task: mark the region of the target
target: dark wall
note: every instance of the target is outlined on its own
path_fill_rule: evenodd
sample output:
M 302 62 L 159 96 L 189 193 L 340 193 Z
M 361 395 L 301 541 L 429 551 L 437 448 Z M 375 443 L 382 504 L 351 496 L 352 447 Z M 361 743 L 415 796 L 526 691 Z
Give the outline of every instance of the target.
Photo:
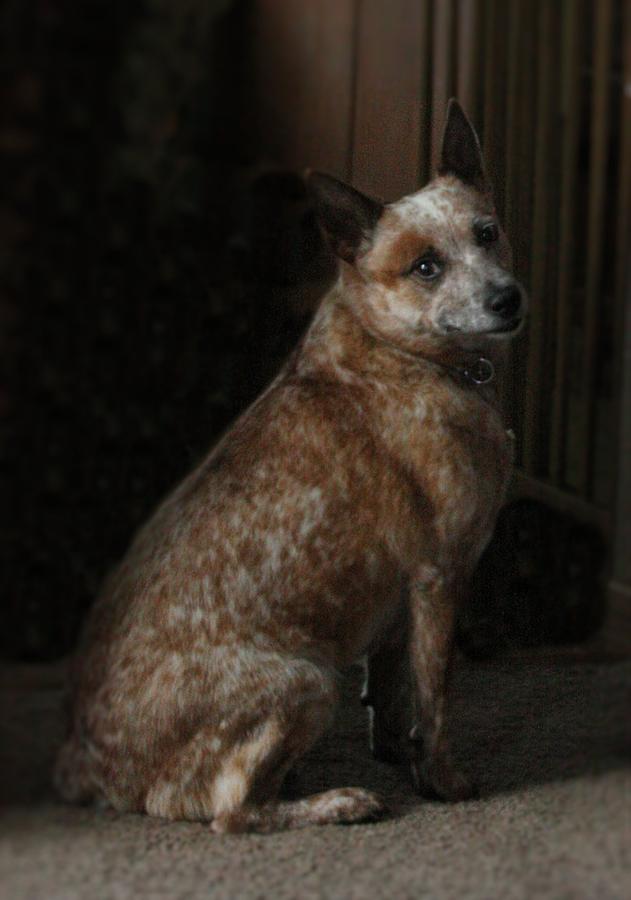
M 30 4 L 9 0 L 2 12 L 6 71 L 1 131 L 3 287 L 0 303 L 3 374 L 0 398 L 1 508 L 0 517 L 2 622 L 0 652 L 13 659 L 50 659 L 66 653 L 105 572 L 123 552 L 135 528 L 174 482 L 181 477 L 274 373 L 304 328 L 310 305 L 296 305 L 296 281 L 325 276 L 329 270 L 299 178 L 257 164 L 256 148 L 241 142 L 241 3 L 203 1 L 180 5 L 162 0 L 144 2 L 45 0 Z

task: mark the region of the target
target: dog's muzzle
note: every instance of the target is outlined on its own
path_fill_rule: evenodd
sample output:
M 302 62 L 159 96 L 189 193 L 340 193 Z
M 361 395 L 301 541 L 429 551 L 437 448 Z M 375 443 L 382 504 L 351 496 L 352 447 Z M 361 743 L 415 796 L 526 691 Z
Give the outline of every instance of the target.
M 506 333 L 517 330 L 521 324 L 525 313 L 525 306 L 520 288 L 516 285 L 510 285 L 494 291 L 487 299 L 485 305 L 487 311 L 493 314 L 497 321 L 497 326 L 492 330 L 496 333 Z
M 488 311 L 506 320 L 512 320 L 520 317 L 522 302 L 521 292 L 517 286 L 513 286 L 505 287 L 497 291 L 488 299 L 486 304 Z

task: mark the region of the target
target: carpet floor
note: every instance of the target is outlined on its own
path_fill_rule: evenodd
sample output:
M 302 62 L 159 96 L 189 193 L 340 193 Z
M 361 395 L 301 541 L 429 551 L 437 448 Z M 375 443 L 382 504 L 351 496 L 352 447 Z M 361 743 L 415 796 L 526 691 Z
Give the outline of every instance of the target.
M 61 734 L 61 697 L 58 689 L 0 687 L 0 768 L 4 800 L 0 821 L 0 896 L 9 900 L 157 897 L 251 900 L 255 898 L 471 898 L 483 900 L 529 898 L 628 900 L 631 896 L 631 662 L 581 663 L 564 661 L 489 665 L 462 664 L 456 676 L 453 732 L 457 754 L 481 787 L 481 800 L 447 806 L 414 796 L 403 771 L 373 760 L 367 749 L 365 712 L 359 703 L 359 671 L 349 673 L 346 696 L 335 728 L 305 759 L 294 779 L 301 793 L 339 785 L 360 785 L 378 789 L 393 801 L 393 813 L 387 820 L 371 825 L 331 826 L 267 835 L 216 836 L 200 823 L 168 823 L 142 816 L 63 806 L 52 798 L 48 784 L 50 763 Z

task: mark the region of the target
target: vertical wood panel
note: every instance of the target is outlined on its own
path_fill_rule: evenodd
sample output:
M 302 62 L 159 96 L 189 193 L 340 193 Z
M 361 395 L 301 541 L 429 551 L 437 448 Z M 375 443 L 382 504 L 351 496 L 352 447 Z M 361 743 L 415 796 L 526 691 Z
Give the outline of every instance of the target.
M 507 57 L 508 11 L 510 4 L 503 0 L 486 0 L 486 11 L 484 53 L 484 105 L 483 150 L 488 171 L 494 190 L 494 196 L 500 217 L 504 219 L 505 183 L 505 120 L 506 86 L 508 75 Z
M 519 111 L 521 102 L 523 85 L 521 74 L 520 45 L 523 39 L 522 32 L 525 0 L 510 0 L 508 7 L 507 38 L 507 49 L 506 108 L 504 140 L 505 160 L 504 226 L 512 247 L 515 247 L 515 240 L 517 221 L 517 201 L 519 182 Z M 513 423 L 517 406 L 516 363 L 517 351 L 512 341 L 507 353 L 507 363 L 503 380 L 502 407 L 508 420 Z
M 613 580 L 625 586 L 627 594 L 627 611 L 631 614 L 631 554 L 628 550 L 631 546 L 631 466 L 628 462 L 631 458 L 631 261 L 627 252 L 627 278 L 625 303 L 621 311 L 622 338 L 620 342 L 622 355 L 621 380 L 619 395 L 619 417 L 616 452 L 617 476 L 615 480 L 616 492 L 614 498 L 614 508 L 615 524 L 612 569 Z
M 536 6 L 527 0 L 523 0 L 522 9 L 524 13 L 519 20 L 520 35 L 518 57 L 518 80 L 519 90 L 515 113 L 515 125 L 517 137 L 514 143 L 514 177 L 512 181 L 514 201 L 512 207 L 512 229 L 511 240 L 516 274 L 527 288 L 531 292 L 531 267 L 534 159 L 533 150 L 535 139 L 537 108 L 536 103 L 536 80 L 533 75 L 533 61 L 537 56 L 537 27 Z M 528 329 L 512 345 L 512 365 L 514 384 L 514 402 L 512 417 L 517 435 L 516 462 L 523 465 L 524 453 L 524 430 L 527 372 Z
M 442 0 L 434 3 L 433 36 L 432 97 L 432 135 L 431 139 L 432 155 L 432 169 L 435 169 L 438 163 L 447 102 L 454 92 L 455 83 L 454 72 L 456 56 L 453 39 L 455 31 L 454 5 L 453 0 Z
M 590 495 L 593 472 L 593 437 L 597 356 L 599 333 L 599 306 L 601 302 L 604 217 L 606 170 L 608 158 L 609 120 L 609 92 L 612 51 L 613 0 L 599 0 L 594 12 L 593 89 L 592 93 L 589 182 L 589 200 L 587 246 L 587 286 L 583 327 L 584 341 L 580 375 L 582 407 L 576 435 L 577 444 L 581 451 L 578 469 L 578 487 L 584 495 Z
M 512 245 L 514 250 L 517 274 L 530 289 L 531 279 L 534 161 L 534 150 L 538 111 L 536 78 L 532 68 L 537 57 L 538 51 L 536 6 L 526 0 L 526 10 L 520 21 L 519 74 L 519 101 L 516 112 L 515 119 L 518 136 L 515 142 L 515 177 L 514 184 L 515 192 L 514 213 L 515 221 Z
M 549 451 L 557 344 L 557 328 L 556 305 L 559 270 L 562 130 L 559 74 L 562 44 L 562 4 L 554 4 L 550 35 L 553 51 L 553 64 L 550 72 L 547 89 L 551 95 L 550 112 L 550 138 L 546 153 L 545 184 L 543 194 L 546 206 L 545 267 L 542 295 L 543 316 L 542 347 L 541 355 L 542 363 L 540 382 L 538 470 L 543 477 L 549 478 Z
M 618 217 L 616 233 L 617 262 L 615 284 L 616 293 L 618 337 L 616 349 L 619 362 L 617 368 L 618 382 L 617 401 L 618 419 L 615 446 L 617 476 L 614 480 L 612 502 L 615 513 L 615 535 L 612 563 L 612 578 L 625 592 L 619 591 L 619 605 L 625 596 L 626 621 L 631 623 L 631 492 L 631 9 L 627 3 L 623 11 L 622 68 L 622 88 L 619 101 L 619 172 Z
M 432 38 L 433 4 L 432 0 L 418 0 L 421 21 L 420 26 L 420 39 L 418 49 L 420 55 L 421 75 L 419 88 L 420 102 L 419 164 L 419 185 L 424 185 L 431 178 L 431 151 L 432 116 L 431 97 L 433 54 Z
M 518 195 L 519 185 L 519 145 L 522 137 L 519 126 L 521 105 L 524 85 L 522 74 L 520 54 L 520 46 L 523 41 L 522 31 L 525 14 L 530 15 L 525 0 L 510 0 L 509 9 L 507 50 L 506 109 L 504 141 L 505 145 L 505 188 L 504 222 L 509 239 L 513 244 L 517 223 Z
M 559 270 L 556 301 L 556 351 L 549 463 L 552 480 L 559 485 L 564 481 L 568 420 L 568 370 L 572 336 L 571 327 L 571 306 L 573 286 L 578 184 L 578 155 L 581 89 L 580 52 L 581 47 L 580 0 L 563 0 L 563 17 L 561 72 L 561 186 L 559 252 Z
M 619 323 L 623 331 L 622 312 L 627 302 L 627 290 L 629 274 L 631 243 L 631 6 L 627 4 L 623 6 L 623 19 L 621 89 L 618 102 L 619 122 L 618 154 L 619 164 L 618 181 L 619 185 L 618 198 L 618 209 L 616 235 L 616 268 L 615 281 L 616 305 L 620 312 Z
M 534 152 L 535 158 L 533 188 L 534 201 L 532 238 L 531 303 L 528 344 L 526 397 L 524 419 L 524 464 L 529 475 L 541 475 L 543 452 L 543 405 L 549 399 L 543 396 L 546 332 L 549 317 L 546 300 L 548 258 L 551 252 L 549 220 L 550 202 L 549 189 L 550 183 L 549 152 L 554 137 L 553 130 L 557 76 L 557 50 L 554 39 L 554 19 L 556 12 L 554 5 L 541 0 L 538 13 L 537 65 L 537 113 Z
M 480 134 L 482 126 L 482 93 L 481 74 L 483 70 L 483 21 L 482 0 L 459 0 L 457 19 L 457 59 L 456 96 Z
M 386 200 L 393 200 L 418 188 L 421 164 L 420 149 L 421 96 L 423 59 L 421 52 L 426 5 L 415 0 L 392 0 L 387 5 L 378 0 L 364 0 L 359 5 L 356 86 L 352 167 L 352 179 L 355 187 Z
M 301 169 L 307 166 L 324 170 L 343 178 L 349 178 L 353 73 L 355 35 L 354 30 L 355 0 L 312 0 L 308 3 L 297 3 L 292 0 L 256 0 L 250 14 L 253 37 L 252 79 L 253 101 L 252 108 L 257 120 L 255 143 L 264 155 L 288 167 Z

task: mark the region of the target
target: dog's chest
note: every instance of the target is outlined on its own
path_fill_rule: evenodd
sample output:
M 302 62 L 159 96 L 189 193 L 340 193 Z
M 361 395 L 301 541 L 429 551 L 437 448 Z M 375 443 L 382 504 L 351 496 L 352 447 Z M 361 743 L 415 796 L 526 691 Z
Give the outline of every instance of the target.
M 513 458 L 513 441 L 511 433 L 507 431 L 498 412 L 482 398 L 473 392 L 437 391 L 419 389 L 391 411 L 385 436 L 409 474 L 411 484 L 426 501 L 425 508 L 432 521 L 432 529 L 443 546 L 471 547 L 474 555 L 478 545 L 486 540 L 504 496 Z

